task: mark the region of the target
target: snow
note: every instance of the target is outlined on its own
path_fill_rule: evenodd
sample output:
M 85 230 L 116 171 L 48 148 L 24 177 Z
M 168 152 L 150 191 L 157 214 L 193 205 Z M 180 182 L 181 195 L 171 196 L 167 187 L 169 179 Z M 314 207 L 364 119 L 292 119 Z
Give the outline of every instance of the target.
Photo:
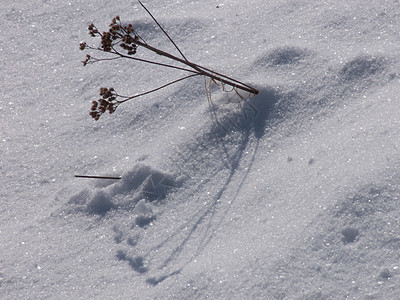
M 165 28 L 189 60 L 246 82 L 260 90 L 257 96 L 244 100 L 213 87 L 212 102 L 208 103 L 203 79 L 195 77 L 121 105 L 113 115 L 106 114 L 96 122 L 88 115 L 91 101 L 96 99 L 100 86 L 113 87 L 122 95 L 131 95 L 151 89 L 179 77 L 178 71 L 133 62 L 115 61 L 82 66 L 86 53 L 79 50 L 79 42 L 96 43 L 86 32 L 91 22 L 104 29 L 117 14 L 125 22 L 131 22 L 148 43 L 175 53 L 174 48 L 136 1 L 83 1 L 19 1 L 0 2 L 0 57 L 2 96 L 0 100 L 0 169 L 1 177 L 0 202 L 0 294 L 2 299 L 113 299 L 397 299 L 400 286 L 400 163 L 399 159 L 400 7 L 398 1 L 240 1 L 146 1 L 145 5 Z M 74 174 L 120 176 L 121 180 L 75 178 Z

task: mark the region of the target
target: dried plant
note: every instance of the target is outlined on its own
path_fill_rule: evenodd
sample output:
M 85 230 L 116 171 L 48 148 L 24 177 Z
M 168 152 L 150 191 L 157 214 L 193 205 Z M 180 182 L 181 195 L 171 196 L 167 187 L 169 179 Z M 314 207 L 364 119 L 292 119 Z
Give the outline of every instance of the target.
M 111 57 L 103 58 L 97 58 L 87 54 L 83 64 L 85 66 L 96 62 L 120 59 L 129 59 L 187 72 L 187 75 L 156 88 L 133 96 L 123 96 L 117 93 L 114 88 L 100 88 L 100 94 L 101 98 L 96 101 L 92 101 L 92 105 L 90 115 L 97 121 L 104 112 L 113 113 L 119 105 L 127 101 L 156 91 L 183 80 L 196 76 L 203 76 L 209 79 L 209 85 L 205 79 L 207 98 L 211 100 L 211 84 L 221 85 L 224 90 L 226 85 L 231 87 L 240 97 L 238 90 L 242 90 L 252 94 L 259 94 L 256 89 L 244 83 L 194 63 L 188 61 L 182 52 L 168 34 L 144 5 L 138 0 L 140 4 L 152 18 L 178 51 L 181 57 L 178 57 L 169 53 L 153 47 L 144 41 L 131 24 L 123 26 L 119 16 L 115 17 L 109 25 L 108 31 L 101 32 L 94 24 L 90 24 L 88 28 L 90 36 L 101 39 L 100 46 L 94 47 L 89 45 L 85 42 L 80 43 L 80 50 L 90 50 L 102 52 L 111 55 Z M 136 57 L 138 48 L 143 48 L 181 64 L 183 66 L 178 66 L 145 59 Z

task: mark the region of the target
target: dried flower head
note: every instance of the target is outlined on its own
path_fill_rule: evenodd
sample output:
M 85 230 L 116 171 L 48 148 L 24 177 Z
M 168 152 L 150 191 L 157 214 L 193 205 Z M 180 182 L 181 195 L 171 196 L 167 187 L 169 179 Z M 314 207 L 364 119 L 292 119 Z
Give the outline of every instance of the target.
M 98 34 L 99 34 L 99 31 L 98 30 L 93 23 L 91 23 L 88 28 L 89 32 L 90 35 L 94 37 Z
M 110 52 L 112 48 L 112 44 L 111 33 L 109 32 L 103 32 L 101 40 L 101 48 L 106 52 Z
M 126 28 L 125 26 L 125 30 L 129 33 L 128 34 L 134 33 L 134 29 L 132 25 L 133 24 L 129 24 Z
M 119 103 L 116 99 L 118 95 L 112 87 L 110 88 L 101 87 L 100 89 L 100 93 L 99 93 L 102 97 L 96 101 L 92 101 L 92 103 L 91 110 L 89 114 L 96 120 L 98 120 L 102 114 L 106 112 L 107 111 L 111 114 L 115 111 Z
M 87 53 L 86 58 L 83 62 L 82 60 L 83 66 L 85 66 L 92 61 L 89 60 L 91 60 L 91 56 L 88 54 Z
M 85 42 L 80 42 L 80 50 L 91 49 L 99 50 L 105 52 L 110 52 L 122 56 L 116 49 L 115 46 L 119 45 L 123 49 L 125 50 L 127 55 L 135 55 L 137 51 L 138 46 L 138 42 L 140 39 L 139 35 L 137 35 L 131 23 L 126 26 L 121 25 L 120 17 L 116 16 L 109 25 L 109 30 L 104 32 L 100 33 L 96 26 L 92 23 L 88 26 L 89 34 L 93 37 L 99 37 L 101 40 L 100 45 L 96 48 L 90 46 Z M 93 63 L 99 61 L 106 60 L 106 59 L 90 57 L 89 54 L 84 62 L 83 60 L 83 65 L 85 66 L 89 63 Z

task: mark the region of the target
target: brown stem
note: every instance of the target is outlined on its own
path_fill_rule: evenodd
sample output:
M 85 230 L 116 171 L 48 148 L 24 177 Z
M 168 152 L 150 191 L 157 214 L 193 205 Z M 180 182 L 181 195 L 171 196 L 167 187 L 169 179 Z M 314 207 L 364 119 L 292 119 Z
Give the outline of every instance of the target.
M 156 54 L 167 57 L 191 67 L 202 75 L 203 75 L 231 86 L 248 92 L 254 94 L 259 94 L 258 90 L 244 83 L 234 79 L 227 76 L 213 71 L 204 67 L 180 58 L 159 49 L 153 47 L 147 44 L 140 41 L 135 41 L 135 45 L 136 44 L 156 53 Z
M 157 25 L 163 32 L 171 42 L 177 50 L 186 61 L 188 61 L 182 52 L 179 48 L 175 43 L 173 40 L 159 23 L 156 19 L 150 12 L 143 4 L 140 0 L 137 1 L 140 3 L 140 4 L 146 11 L 151 17 L 153 20 Z
M 200 75 L 201 74 L 195 73 L 197 74 L 192 74 L 178 79 L 170 82 L 161 86 L 146 92 L 129 97 L 118 95 L 119 96 L 126 99 L 119 101 L 118 100 L 118 104 L 125 102 L 134 98 L 135 98 L 151 93 L 161 89 L 178 82 L 188 78 Z
M 75 175 L 75 177 L 80 178 L 84 178 L 101 179 L 107 179 L 118 180 L 122 178 L 120 177 L 105 176 L 101 176 L 87 175 Z
M 204 67 L 193 63 L 189 62 L 179 48 L 157 20 L 145 6 L 140 0 L 137 0 L 140 4 L 150 16 L 157 25 L 163 32 L 175 47 L 184 59 L 184 61 L 181 59 L 175 56 L 150 46 L 146 43 L 141 43 L 139 40 L 139 44 L 146 45 L 148 49 L 155 52 L 160 55 L 166 56 L 172 59 L 176 60 L 189 66 L 199 72 L 203 75 L 219 81 L 226 84 L 230 85 L 235 88 L 238 88 L 244 90 L 253 94 L 258 94 L 258 90 L 244 83 Z
M 189 72 L 194 73 L 200 75 L 200 72 L 189 69 L 176 66 L 168 64 L 166 64 L 149 60 L 143 59 L 138 58 L 123 54 L 118 51 L 114 49 L 115 52 L 110 52 L 120 56 L 121 57 L 134 60 L 157 65 L 172 68 Z

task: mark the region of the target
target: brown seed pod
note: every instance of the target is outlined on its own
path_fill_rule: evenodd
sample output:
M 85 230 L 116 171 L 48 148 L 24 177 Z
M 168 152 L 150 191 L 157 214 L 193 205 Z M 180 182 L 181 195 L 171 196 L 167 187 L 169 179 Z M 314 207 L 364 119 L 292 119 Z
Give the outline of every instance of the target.
M 101 87 L 100 90 L 100 95 L 104 95 L 108 90 L 107 88 L 103 87 Z

